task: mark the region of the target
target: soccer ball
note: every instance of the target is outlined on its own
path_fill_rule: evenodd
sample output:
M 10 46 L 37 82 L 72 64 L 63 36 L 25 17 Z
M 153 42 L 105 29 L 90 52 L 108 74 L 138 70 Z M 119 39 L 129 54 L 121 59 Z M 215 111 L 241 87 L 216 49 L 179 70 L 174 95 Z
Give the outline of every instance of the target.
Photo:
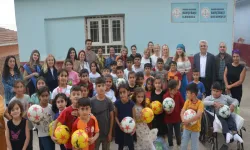
M 52 121 L 49 125 L 49 134 L 51 137 L 52 133 L 52 128 L 54 124 L 54 121 Z M 59 125 L 62 125 L 59 121 L 57 124 L 57 128 Z
M 123 78 L 118 78 L 116 81 L 116 88 L 120 87 L 119 86 L 119 85 L 124 84 L 126 84 L 126 80 Z
M 194 110 L 190 109 L 189 109 L 185 111 L 184 114 L 184 120 L 188 120 L 192 118 L 196 115 L 196 112 Z M 198 121 L 193 121 L 195 122 L 191 122 L 190 124 L 193 125 Z
M 87 133 L 83 130 L 79 129 L 80 130 L 77 130 L 72 134 L 71 141 L 72 146 L 77 149 L 83 149 L 87 147 L 88 145 L 88 137 Z
M 147 107 L 143 109 L 142 108 L 141 115 L 141 120 L 145 123 L 149 123 L 153 120 L 154 116 L 154 114 L 152 110 L 153 109 L 151 109 Z
M 170 112 L 174 109 L 175 105 L 175 102 L 172 98 L 168 97 L 164 99 L 163 104 L 163 108 L 166 112 Z
M 58 143 L 61 144 L 66 144 L 68 141 L 70 137 L 70 131 L 68 127 L 64 125 L 61 125 L 57 127 L 54 133 L 55 137 L 56 138 Z
M 121 125 L 122 127 L 124 132 L 127 133 L 132 133 L 135 128 L 135 122 L 133 118 L 130 117 L 126 117 L 122 119 L 124 120 L 121 121 Z
M 230 106 L 225 105 L 219 109 L 219 115 L 223 118 L 228 118 L 229 117 L 231 113 L 229 107 Z
M 151 107 L 155 115 L 156 114 L 157 115 L 162 113 L 163 112 L 162 105 L 159 101 L 155 100 L 157 101 L 154 101 L 151 103 Z
M 40 121 L 44 116 L 44 112 L 43 108 L 39 105 L 32 105 L 28 110 L 27 114 L 28 118 L 31 122 L 35 122 L 36 123 L 40 122 Z
M 145 101 L 146 107 L 150 107 L 150 104 L 151 102 L 149 98 L 146 98 Z

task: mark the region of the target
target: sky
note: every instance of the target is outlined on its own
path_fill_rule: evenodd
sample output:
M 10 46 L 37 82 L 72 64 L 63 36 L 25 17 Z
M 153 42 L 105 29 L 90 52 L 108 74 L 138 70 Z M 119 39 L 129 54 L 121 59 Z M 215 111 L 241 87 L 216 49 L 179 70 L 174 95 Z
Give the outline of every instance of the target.
M 9 29 L 16 30 L 16 26 L 15 13 L 14 4 L 14 0 L 0 0 L 0 27 L 3 27 Z

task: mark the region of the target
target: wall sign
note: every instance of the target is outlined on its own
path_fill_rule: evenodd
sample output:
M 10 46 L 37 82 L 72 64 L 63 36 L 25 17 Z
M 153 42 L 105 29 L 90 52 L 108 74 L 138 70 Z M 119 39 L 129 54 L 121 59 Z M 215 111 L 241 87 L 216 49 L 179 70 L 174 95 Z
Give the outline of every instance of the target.
M 174 23 L 178 23 L 195 22 L 193 23 L 198 22 L 199 16 L 199 3 L 172 3 L 171 6 L 171 21 Z
M 227 22 L 227 3 L 200 3 L 200 22 Z

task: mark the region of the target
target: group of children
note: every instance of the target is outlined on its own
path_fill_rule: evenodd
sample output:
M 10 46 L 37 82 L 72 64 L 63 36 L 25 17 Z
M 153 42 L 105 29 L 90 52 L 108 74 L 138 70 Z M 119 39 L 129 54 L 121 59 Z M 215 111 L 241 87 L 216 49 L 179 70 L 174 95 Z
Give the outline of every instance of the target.
M 14 89 L 16 95 L 9 104 L 6 113 L 8 119 L 6 133 L 7 144 L 9 149 L 32 149 L 32 130 L 34 126 L 37 130 L 39 139 L 39 146 L 41 150 L 55 150 L 55 145 L 58 141 L 53 134 L 49 137 L 49 124 L 54 120 L 52 131 L 55 131 L 58 123 L 65 125 L 69 128 L 71 134 L 76 130 L 81 129 L 85 130 L 89 137 L 89 146 L 83 150 L 99 150 L 101 143 L 103 150 L 110 150 L 110 143 L 114 137 L 119 150 L 123 150 L 125 146 L 132 150 L 150 150 L 155 149 L 155 141 L 158 136 L 168 140 L 168 145 L 170 149 L 174 146 L 173 141 L 173 130 L 175 134 L 177 145 L 183 150 L 187 149 L 189 140 L 192 141 L 192 149 L 198 149 L 198 139 L 201 128 L 201 117 L 204 110 L 204 104 L 207 106 L 214 106 L 217 110 L 220 106 L 230 104 L 230 107 L 233 112 L 233 107 L 238 105 L 237 100 L 227 97 L 220 98 L 223 94 L 217 92 L 222 90 L 214 85 L 212 88 L 212 97 L 203 104 L 202 100 L 205 92 L 203 84 L 199 80 L 199 72 L 193 69 L 193 75 L 194 81 L 187 86 L 187 100 L 183 99 L 179 91 L 181 84 L 181 75 L 176 69 L 176 62 L 170 62 L 170 70 L 166 71 L 163 67 L 163 60 L 158 58 L 154 69 L 150 63 L 145 63 L 143 69 L 137 68 L 138 72 L 133 71 L 133 60 L 128 57 L 126 64 L 127 68 L 125 70 L 122 63 L 118 65 L 116 61 L 111 62 L 111 71 L 107 68 L 102 69 L 102 73 L 98 70 L 98 65 L 94 62 L 90 64 L 91 73 L 87 69 L 83 69 L 78 73 L 73 70 L 73 66 L 71 61 L 65 61 L 66 67 L 58 72 L 58 81 L 59 85 L 51 92 L 47 86 L 45 80 L 41 77 L 37 78 L 36 83 L 37 92 L 30 97 L 25 94 L 25 85 L 23 81 L 19 80 L 15 80 Z M 166 97 L 171 97 L 175 102 L 175 107 L 172 112 L 164 112 L 158 115 L 155 115 L 153 121 L 149 124 L 144 123 L 140 116 L 142 108 L 150 107 L 150 103 L 154 101 L 162 102 Z M 44 110 L 45 117 L 38 123 L 34 123 L 27 120 L 27 110 L 31 104 L 39 104 Z M 128 116 L 133 118 L 136 122 L 136 129 L 130 134 L 124 133 L 121 124 L 121 120 Z M 238 135 L 235 129 L 232 119 L 226 121 L 222 124 L 233 124 L 233 128 L 230 126 L 223 130 L 227 136 L 226 140 L 234 138 L 236 140 L 243 142 Z M 197 112 L 194 118 L 188 120 L 184 120 L 184 112 L 188 109 L 192 109 Z M 64 145 L 60 145 L 61 150 L 68 149 L 66 150 L 75 149 L 71 144 L 71 139 Z M 124 78 L 128 83 L 115 84 L 119 78 Z M 183 126 L 183 132 L 181 138 L 181 123 Z M 149 101 L 145 101 L 148 97 Z M 193 125 L 190 124 L 196 121 Z

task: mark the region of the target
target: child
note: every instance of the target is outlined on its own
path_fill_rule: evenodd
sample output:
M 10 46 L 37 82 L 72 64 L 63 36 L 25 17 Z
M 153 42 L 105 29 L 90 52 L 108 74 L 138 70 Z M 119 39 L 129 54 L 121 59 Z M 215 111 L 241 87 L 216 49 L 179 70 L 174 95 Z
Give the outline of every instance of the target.
M 41 87 L 46 86 L 46 83 L 44 78 L 43 77 L 39 77 L 38 79 L 37 77 L 36 87 L 36 91 L 38 91 Z M 36 92 L 35 94 L 34 92 L 34 95 L 33 93 L 29 102 L 30 103 L 32 104 L 30 105 L 34 104 L 38 104 L 39 106 L 40 101 L 39 103 L 39 99 Z
M 170 64 L 170 71 L 168 73 L 168 78 L 167 79 L 168 81 L 172 79 L 176 80 L 178 83 L 178 89 L 180 89 L 181 85 L 182 76 L 181 75 L 177 70 L 177 63 L 175 61 L 171 61 Z
M 201 100 L 205 98 L 205 88 L 203 83 L 199 81 L 200 74 L 198 70 L 197 69 L 193 69 L 193 79 L 195 79 L 191 82 L 189 83 L 193 83 L 197 84 L 198 89 L 198 93 L 197 98 Z
M 233 137 L 235 141 L 240 141 L 238 142 L 243 143 L 243 141 L 241 137 L 237 134 L 237 129 L 235 121 L 232 115 L 232 114 L 227 118 L 226 119 L 221 117 L 218 112 L 220 107 L 224 106 L 222 105 L 227 105 L 230 107 L 230 111 L 233 112 L 234 112 L 234 108 L 238 106 L 239 103 L 237 99 L 231 98 L 230 96 L 222 94 L 223 89 L 219 82 L 215 82 L 212 86 L 212 95 L 208 96 L 204 99 L 204 106 L 208 106 L 212 107 L 212 113 L 215 109 L 216 114 L 222 125 L 222 132 L 225 136 L 226 134 L 226 143 L 228 144 Z
M 134 90 L 136 87 L 136 75 L 134 71 L 130 71 L 132 72 L 129 72 L 128 77 L 128 85 L 129 95 L 132 95 L 134 91 Z
M 204 108 L 203 102 L 198 99 L 197 100 L 198 89 L 196 84 L 194 83 L 188 85 L 186 90 L 187 92 L 187 99 L 185 102 L 181 112 L 181 118 L 183 126 L 183 132 L 181 144 L 181 150 L 187 150 L 188 145 L 190 138 L 191 140 L 191 149 L 193 150 L 197 150 L 199 149 L 198 144 L 199 146 L 199 133 L 201 129 L 201 119 Z M 184 114 L 187 109 L 194 109 L 192 110 L 196 111 L 196 115 L 191 119 L 187 120 L 184 120 Z M 192 125 L 189 123 L 197 121 L 194 125 Z
M 111 67 L 111 73 L 110 73 L 113 78 L 113 82 L 115 85 L 117 78 L 117 74 L 116 76 L 117 69 L 116 71 L 117 66 L 117 62 L 116 61 L 112 61 L 110 65 Z
M 139 87 L 137 87 L 134 92 L 132 99 L 134 101 L 135 105 L 134 107 L 135 107 L 136 128 L 136 132 L 137 140 L 135 144 L 135 149 L 138 150 L 151 150 L 155 149 L 153 142 L 156 139 L 157 135 L 157 129 L 150 130 L 147 124 L 142 121 L 141 118 L 141 112 L 142 110 L 145 106 L 145 92 L 143 88 Z
M 24 112 L 23 106 L 19 100 L 14 100 L 8 104 L 8 112 L 10 115 L 12 119 L 8 121 L 7 120 L 7 124 L 5 132 L 6 137 L 6 143 L 9 150 L 17 150 L 19 149 L 26 150 L 28 146 L 30 139 L 30 131 L 28 125 L 28 120 L 22 117 Z M 5 142 L 5 141 L 1 141 L 4 142 Z
M 89 143 L 88 147 L 87 147 L 81 150 L 92 150 L 96 149 L 95 146 L 97 141 L 96 141 L 99 136 L 99 130 L 98 123 L 95 117 L 96 116 L 91 115 L 91 106 L 89 98 L 80 98 L 78 102 L 78 110 L 79 116 L 75 122 L 73 123 L 72 128 L 72 133 L 77 130 L 80 129 L 85 130 L 88 136 Z M 73 149 L 75 149 L 74 147 Z
M 117 78 L 124 78 L 124 71 L 123 66 L 117 66 L 117 70 L 116 68 L 117 71 L 116 72 Z
M 80 86 L 82 94 L 82 98 L 88 98 L 89 96 L 89 92 L 88 85 L 84 84 L 81 84 Z
M 64 125 L 65 125 L 70 129 L 72 129 L 72 124 L 74 123 L 78 116 L 78 111 L 77 107 L 78 101 L 82 96 L 81 94 L 81 90 L 79 86 L 73 86 L 70 91 L 70 99 L 72 104 L 61 112 L 59 116 L 54 122 L 54 126 L 52 128 L 53 134 L 55 130 L 58 122 L 59 122 Z M 69 141 L 65 144 L 65 148 L 68 149 L 72 149 L 71 141 L 69 138 Z M 53 136 L 55 135 L 51 135 L 52 140 L 56 142 L 57 139 Z M 72 134 L 74 134 L 71 131 L 69 132 Z
M 126 61 L 127 68 L 124 70 L 124 77 L 127 82 L 128 80 L 128 74 L 131 70 L 132 72 L 133 59 L 130 57 L 128 57 Z
M 123 67 L 124 65 L 123 66 L 123 61 L 122 57 L 118 57 L 117 62 L 117 67 L 120 66 L 118 67 Z
M 151 76 L 152 66 L 150 63 L 146 63 L 144 66 L 144 85 L 146 85 L 146 80 L 149 78 L 154 76 Z
M 66 94 L 67 97 L 69 97 L 70 93 L 70 88 L 71 90 L 72 86 L 67 85 L 68 79 L 68 74 L 67 70 L 63 69 L 61 69 L 58 73 L 58 80 L 59 86 L 53 90 L 52 94 L 51 99 L 54 99 L 55 97 L 58 93 L 62 93 Z
M 175 105 L 174 109 L 170 112 L 166 112 L 165 115 L 164 121 L 167 126 L 168 132 L 167 131 L 168 141 L 169 146 L 172 150 L 173 146 L 173 129 L 174 129 L 176 140 L 178 147 L 181 145 L 181 131 L 180 126 L 181 120 L 180 113 L 182 108 L 184 104 L 184 101 L 180 93 L 177 88 L 178 86 L 178 82 L 174 80 L 170 80 L 168 83 L 168 91 L 165 95 L 164 93 L 163 99 L 169 97 L 173 99 L 175 103 Z
M 159 44 L 155 44 L 153 48 L 153 53 L 150 58 L 151 58 L 152 62 L 152 67 L 155 67 L 156 65 L 157 60 L 160 56 L 160 45 Z
M 116 95 L 115 97 L 116 91 L 116 90 L 115 86 L 112 81 L 112 76 L 110 75 L 106 75 L 105 77 L 106 91 L 105 89 L 106 93 L 105 92 L 106 97 L 107 97 L 114 103 L 116 100 Z
M 89 74 L 90 82 L 92 82 L 95 89 L 95 82 L 96 78 L 100 77 L 101 76 L 100 73 L 99 69 L 96 62 L 95 61 L 90 64 L 90 68 L 91 72 Z
M 110 69 L 105 67 L 102 71 L 102 76 L 110 75 Z
M 144 65 L 141 64 L 141 55 L 140 54 L 136 54 L 135 58 L 134 59 L 134 64 L 132 66 L 132 70 L 137 73 L 138 72 L 143 72 L 144 68 Z
M 68 85 L 72 86 L 73 85 L 77 85 L 80 81 L 78 73 L 73 70 L 73 63 L 71 59 L 66 59 L 65 62 L 65 67 L 68 72 Z
M 137 72 L 136 75 L 136 86 L 139 87 L 143 87 L 144 89 L 144 83 L 143 85 L 144 81 L 144 76 L 143 72 Z
M 120 98 L 120 100 L 117 100 L 115 103 L 115 119 L 116 123 L 115 138 L 115 143 L 118 144 L 118 150 L 123 150 L 124 145 L 125 146 L 128 146 L 129 150 L 134 150 L 134 138 L 133 136 L 135 132 L 135 130 L 130 134 L 124 133 L 121 124 L 122 119 L 126 117 L 131 117 L 135 119 L 135 109 L 134 105 L 135 105 L 133 101 L 129 100 L 129 92 L 128 88 L 126 84 L 122 84 L 118 87 L 118 91 Z
M 94 88 L 92 83 L 90 81 L 89 77 L 89 73 L 87 69 L 82 69 L 79 74 L 80 76 L 80 81 L 78 85 L 80 86 L 83 85 L 83 84 L 88 86 L 88 97 L 92 97 L 93 96 L 93 92 Z
M 49 125 L 52 121 L 54 116 L 54 114 L 52 110 L 52 105 L 48 103 L 50 98 L 50 91 L 48 87 L 46 86 L 42 87 L 37 91 L 37 94 L 39 98 L 40 106 L 43 108 L 44 114 L 43 118 L 40 121 L 36 126 L 36 127 L 38 130 L 38 136 L 40 143 L 40 150 L 55 150 L 55 144 L 52 140 L 49 135 Z
M 103 77 L 99 77 L 96 81 L 96 87 L 97 95 L 92 98 L 91 99 L 91 111 L 96 118 L 98 122 L 100 125 L 100 135 L 96 142 L 96 150 L 99 150 L 100 144 L 102 144 L 102 149 L 105 150 L 110 149 L 109 145 L 112 140 L 113 123 L 114 119 L 114 107 L 112 101 L 105 96 L 106 84 L 105 85 L 106 82 L 104 78 Z
M 155 78 L 151 77 L 146 80 L 145 91 L 146 91 L 145 94 L 146 98 L 152 99 L 151 98 L 151 92 L 154 91 L 154 79 Z
M 165 78 L 166 80 L 166 76 L 167 72 L 168 71 L 164 70 L 164 62 L 162 58 L 158 58 L 156 63 L 156 67 L 154 68 L 155 74 L 155 76 L 160 76 L 163 82 L 165 83 L 166 82 Z

